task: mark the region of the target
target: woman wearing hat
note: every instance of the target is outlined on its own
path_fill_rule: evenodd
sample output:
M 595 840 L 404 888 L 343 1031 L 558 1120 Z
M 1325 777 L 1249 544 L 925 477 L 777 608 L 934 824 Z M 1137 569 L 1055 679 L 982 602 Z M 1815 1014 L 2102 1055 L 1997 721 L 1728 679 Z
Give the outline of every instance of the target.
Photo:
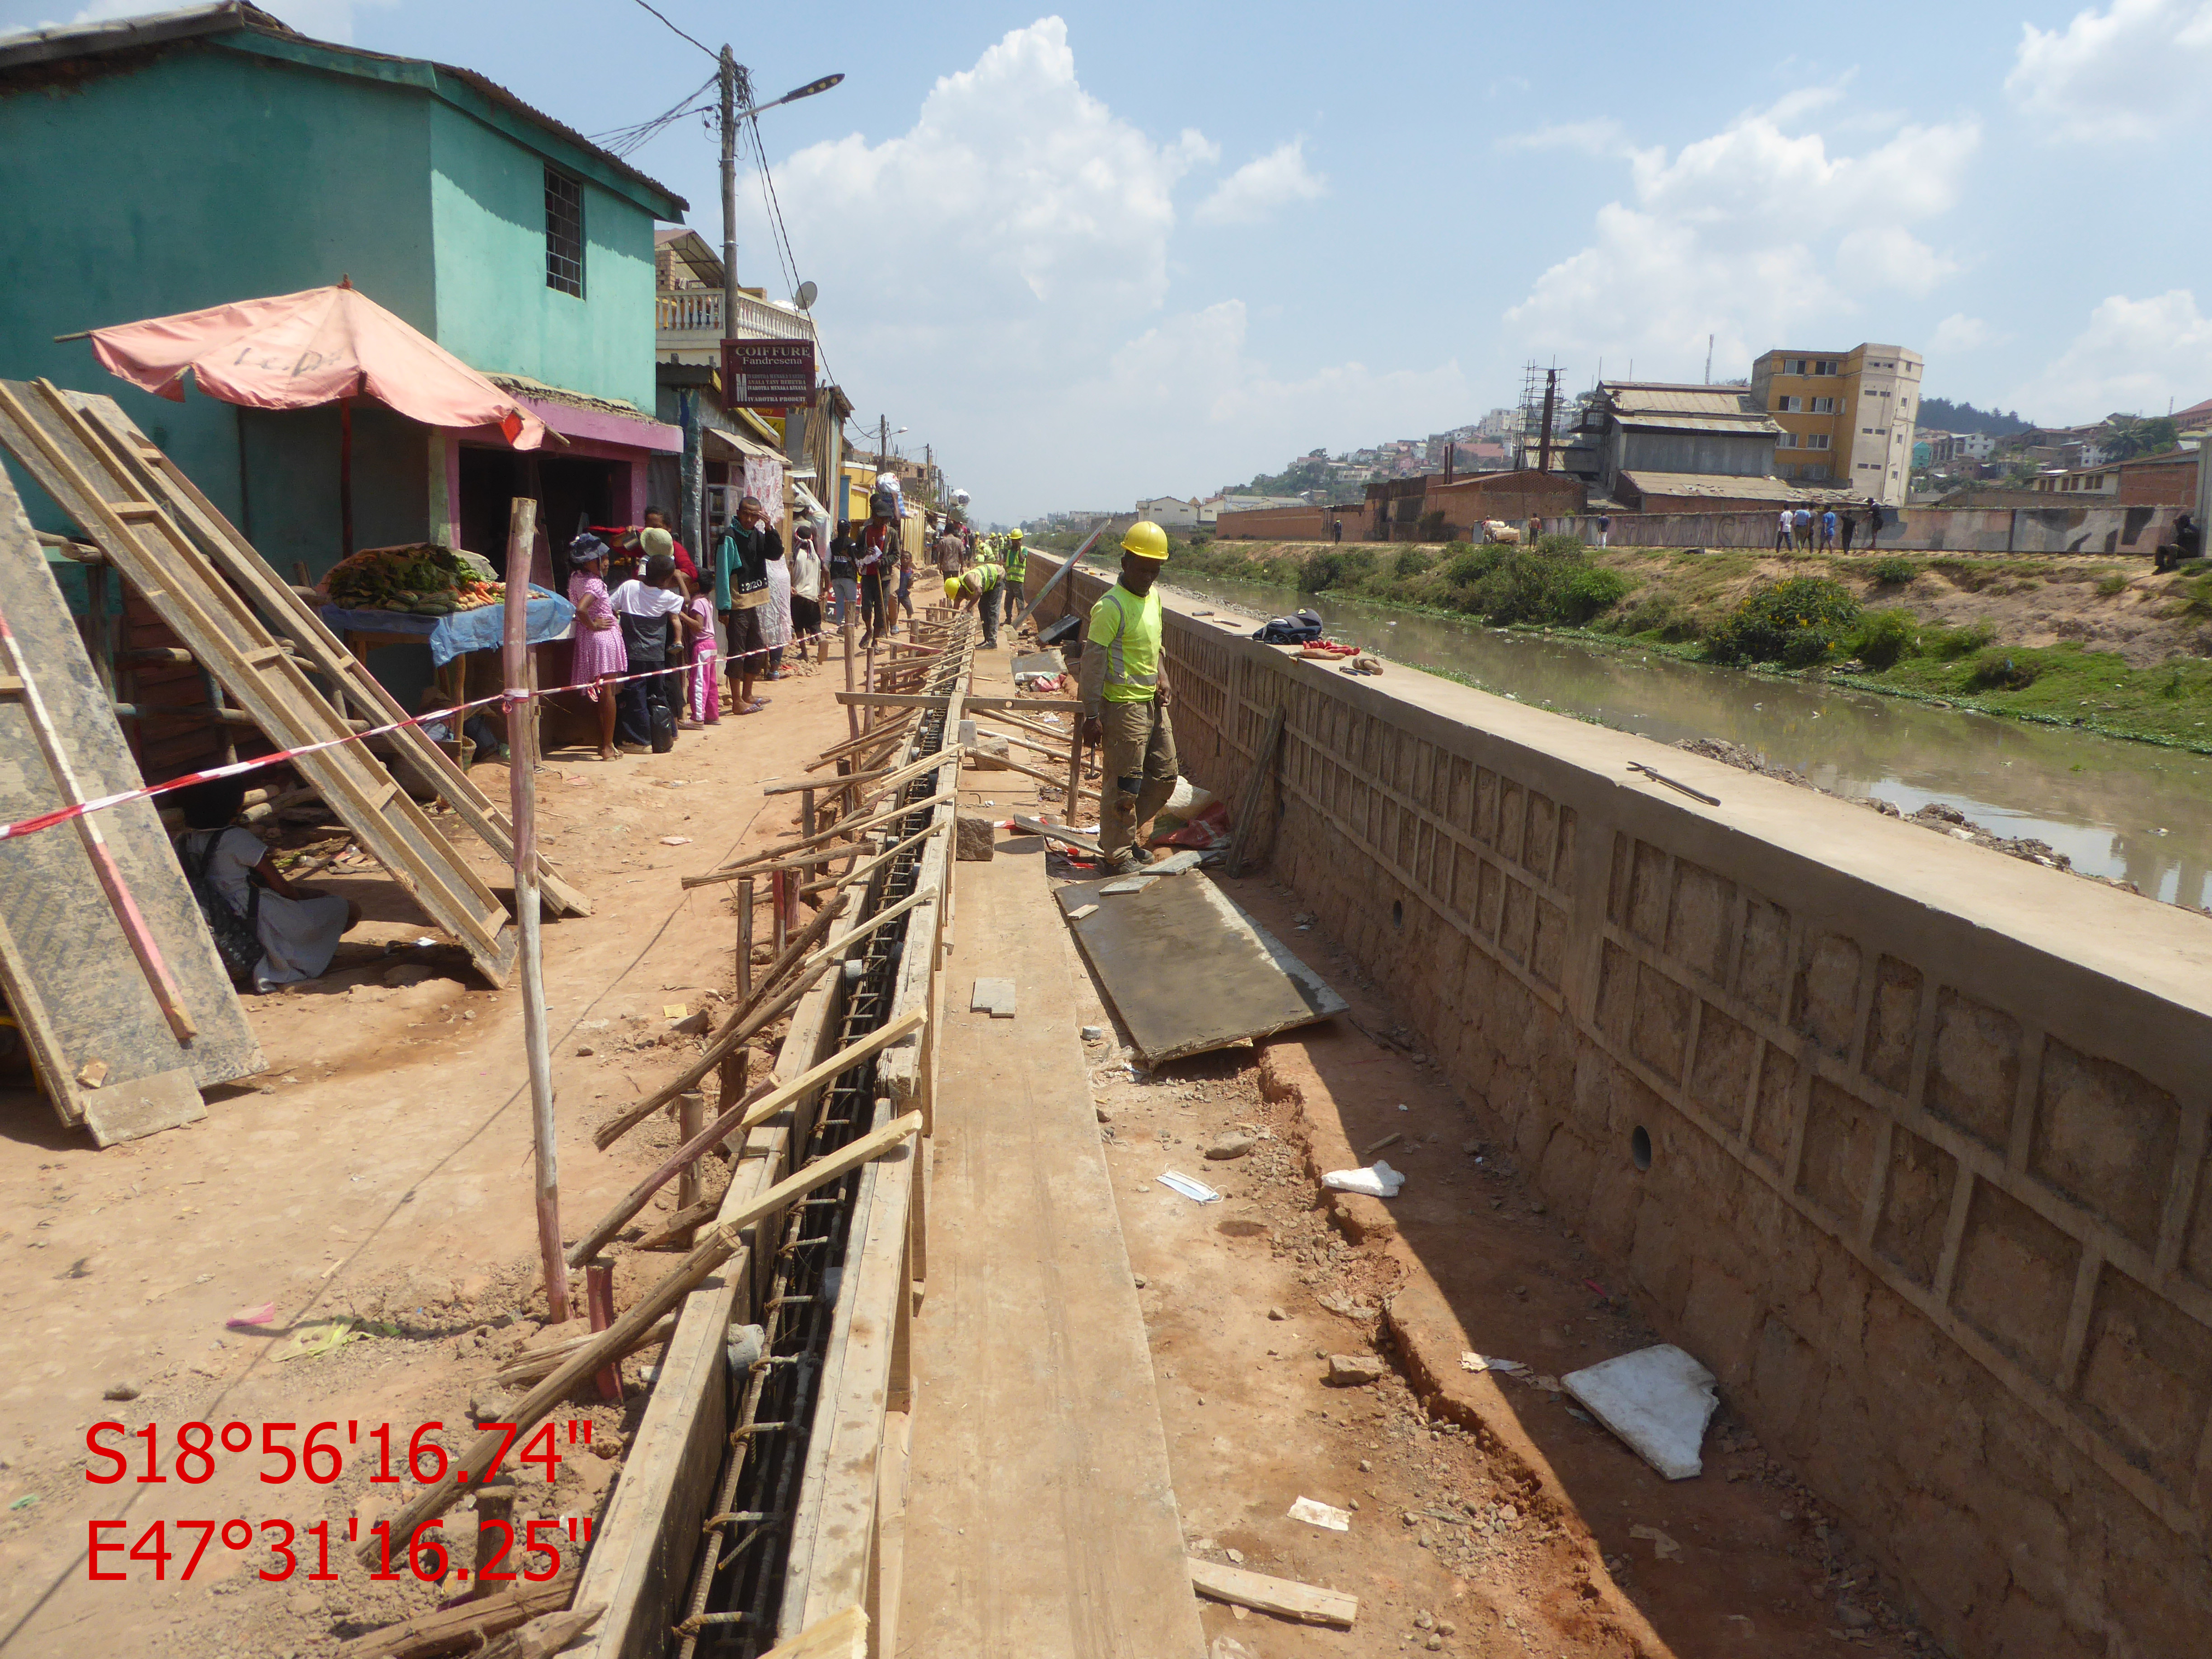
M 569 598 L 575 611 L 570 684 L 589 687 L 599 705 L 600 729 L 599 760 L 611 762 L 617 758 L 614 744 L 617 709 L 615 687 L 606 683 L 628 672 L 628 655 L 621 629 L 602 575 L 608 548 L 599 538 L 587 532 L 578 536 L 569 548 Z

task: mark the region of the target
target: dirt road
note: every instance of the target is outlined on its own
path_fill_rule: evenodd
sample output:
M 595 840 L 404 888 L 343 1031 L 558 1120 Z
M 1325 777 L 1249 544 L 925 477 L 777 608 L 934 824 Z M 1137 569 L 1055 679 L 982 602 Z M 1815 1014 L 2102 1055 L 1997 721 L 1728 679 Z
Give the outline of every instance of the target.
M 59 1127 L 45 1100 L 27 1090 L 0 1092 L 0 1318 L 9 1332 L 0 1442 L 0 1651 L 27 1656 L 105 1650 L 183 1655 L 307 1653 L 431 1604 L 455 1586 L 368 1580 L 342 1539 L 397 1509 L 401 1486 L 374 1482 L 374 1429 L 389 1423 L 395 1464 L 419 1423 L 442 1422 L 448 1447 L 467 1431 L 470 1399 L 502 1355 L 540 1330 L 519 993 L 490 989 L 374 865 L 315 884 L 361 902 L 367 915 L 325 979 L 246 1002 L 271 1068 L 250 1085 L 216 1093 L 203 1124 L 100 1152 Z M 761 780 L 789 774 L 845 732 L 836 661 L 826 671 L 773 684 L 770 710 L 683 736 L 673 752 L 603 763 L 556 751 L 539 776 L 545 851 L 592 901 L 593 915 L 544 928 L 566 1232 L 572 1237 L 674 1143 L 673 1126 L 659 1117 L 602 1154 L 592 1129 L 674 1072 L 697 1040 L 672 1034 L 669 1009 L 712 1007 L 732 989 L 733 926 L 726 895 L 678 884 L 733 850 L 790 832 L 797 797 L 763 799 Z M 564 1443 L 553 1488 L 533 1469 L 516 1516 L 589 1517 L 619 1465 L 622 1431 L 642 1407 L 633 1358 L 629 1400 L 562 1417 L 592 1420 L 591 1445 Z M 323 1486 L 305 1468 L 272 1486 L 283 1455 L 261 1453 L 264 1425 L 295 1450 L 323 1421 L 343 1471 Z M 278 1358 L 300 1328 L 343 1316 L 370 1334 L 322 1356 Z M 115 1485 L 87 1482 L 114 1464 L 88 1453 L 87 1432 L 103 1420 L 123 1425 L 102 1437 L 135 1460 Z M 218 1531 L 185 1579 L 198 1519 L 249 1522 L 251 1547 L 233 1551 Z M 212 1425 L 212 1473 L 175 1461 L 177 1431 L 189 1421 Z M 99 1563 L 121 1582 L 89 1579 L 89 1523 L 119 1518 Z M 331 1579 L 312 1579 L 321 1546 L 306 1529 L 328 1520 Z M 507 886 L 477 842 L 453 832 L 495 888 Z M 157 1426 L 159 1483 L 142 1484 L 148 1426 Z M 298 1567 L 277 1583 L 282 1527 L 289 1522 Z M 507 794 L 505 768 L 489 763 L 476 777 L 495 800 Z M 230 1455 L 219 1437 L 234 1422 L 253 1450 Z

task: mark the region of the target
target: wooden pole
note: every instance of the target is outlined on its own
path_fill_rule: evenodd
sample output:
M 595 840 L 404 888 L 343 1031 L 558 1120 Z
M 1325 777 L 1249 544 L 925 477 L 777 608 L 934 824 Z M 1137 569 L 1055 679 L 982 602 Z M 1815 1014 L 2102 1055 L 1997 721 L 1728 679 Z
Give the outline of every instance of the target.
M 850 694 L 855 690 L 854 623 L 852 616 L 852 603 L 841 605 L 841 621 L 844 654 L 844 676 L 847 693 Z M 861 735 L 859 708 L 848 705 L 849 740 L 856 741 Z
M 1074 828 L 1079 821 L 1079 793 L 1081 786 L 1084 745 L 1079 720 L 1070 746 L 1064 806 L 1066 816 L 1064 821 L 1068 827 Z M 1103 795 L 1101 796 L 1101 813 L 1103 827 Z
M 526 1050 L 532 1105 L 538 1243 L 547 1296 L 549 1323 L 560 1324 L 570 1317 L 567 1270 L 562 1261 L 554 1101 L 542 965 L 534 810 L 535 724 L 526 702 L 511 699 L 508 709 L 513 862 Z M 506 570 L 503 654 L 504 682 L 511 698 L 526 691 L 530 678 L 527 635 L 528 575 L 536 526 L 537 501 L 519 496 L 512 501 Z
M 624 1228 L 660 1187 L 726 1137 L 757 1126 L 927 1023 L 927 1010 L 916 1007 L 783 1085 L 762 1086 L 766 1092 L 731 1103 L 699 1135 L 680 1146 L 667 1160 L 638 1182 L 629 1193 L 594 1224 L 568 1252 L 577 1265 L 587 1261 Z
M 749 875 L 738 880 L 738 923 L 736 952 L 736 995 L 741 1003 L 751 996 L 754 904 L 754 881 Z
M 786 947 L 788 915 L 787 894 L 795 877 L 794 871 L 777 870 L 770 874 L 771 927 L 772 955 L 780 957 Z
M 921 1127 L 921 1113 L 911 1110 L 890 1124 L 806 1166 L 738 1208 L 611 1326 L 574 1352 L 511 1409 L 513 1426 L 481 1431 L 437 1482 L 423 1489 L 404 1508 L 389 1529 L 390 1540 L 410 1540 L 423 1522 L 444 1512 L 484 1474 L 495 1460 L 562 1401 L 577 1383 L 597 1370 L 610 1357 L 629 1352 L 640 1337 L 740 1249 L 746 1231 L 837 1177 L 900 1146 Z M 380 1533 L 356 1545 L 356 1559 L 372 1568 L 379 1566 L 388 1540 Z
M 704 1095 L 696 1090 L 685 1091 L 678 1098 L 679 1141 L 688 1143 L 700 1133 L 706 1120 Z M 687 1165 L 678 1176 L 677 1201 L 678 1209 L 689 1209 L 702 1201 L 703 1182 L 698 1163 Z
M 613 1264 L 601 1257 L 586 1266 L 587 1310 L 591 1332 L 596 1334 L 605 1331 L 614 1322 Z M 611 1359 L 595 1374 L 596 1387 L 602 1401 L 610 1403 L 619 1401 L 623 1395 L 617 1360 Z

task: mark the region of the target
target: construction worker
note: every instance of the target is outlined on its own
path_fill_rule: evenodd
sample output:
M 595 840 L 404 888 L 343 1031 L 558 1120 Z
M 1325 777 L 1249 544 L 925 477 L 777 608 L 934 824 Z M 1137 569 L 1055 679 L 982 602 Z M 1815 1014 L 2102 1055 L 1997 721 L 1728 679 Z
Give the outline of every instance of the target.
M 998 629 L 1006 575 L 1003 545 L 997 537 L 988 539 L 981 551 L 981 560 L 975 569 L 991 571 L 993 579 L 981 590 L 976 600 L 982 621 L 984 648 L 996 648 Z
M 1157 522 L 1133 523 L 1121 542 L 1121 578 L 1092 607 L 1079 663 L 1079 696 L 1083 707 L 1082 740 L 1103 746 L 1101 846 L 1110 871 L 1123 875 L 1150 861 L 1150 853 L 1136 844 L 1136 828 L 1157 814 L 1171 796 L 1177 776 L 1177 759 L 1168 708 L 1170 698 L 1162 659 L 1162 607 L 1152 586 L 1169 554 L 1165 533 Z
M 972 603 L 977 605 L 983 620 L 986 647 L 995 647 L 999 599 L 1004 580 L 1003 568 L 994 563 L 982 561 L 960 574 L 944 578 L 945 598 L 956 611 Z
M 1014 594 L 1023 592 L 1025 574 L 1025 556 L 1023 531 L 1018 526 L 1010 532 L 1002 559 L 1008 592 Z

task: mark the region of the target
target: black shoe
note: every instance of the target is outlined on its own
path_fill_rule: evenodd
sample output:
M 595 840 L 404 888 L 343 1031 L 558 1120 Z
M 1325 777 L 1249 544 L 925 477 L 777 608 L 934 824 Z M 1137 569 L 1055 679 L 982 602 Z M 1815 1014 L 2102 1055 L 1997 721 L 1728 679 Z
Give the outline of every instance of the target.
M 1152 861 L 1155 855 L 1148 849 L 1140 846 L 1133 845 L 1128 850 L 1132 859 L 1139 866 L 1147 865 Z

